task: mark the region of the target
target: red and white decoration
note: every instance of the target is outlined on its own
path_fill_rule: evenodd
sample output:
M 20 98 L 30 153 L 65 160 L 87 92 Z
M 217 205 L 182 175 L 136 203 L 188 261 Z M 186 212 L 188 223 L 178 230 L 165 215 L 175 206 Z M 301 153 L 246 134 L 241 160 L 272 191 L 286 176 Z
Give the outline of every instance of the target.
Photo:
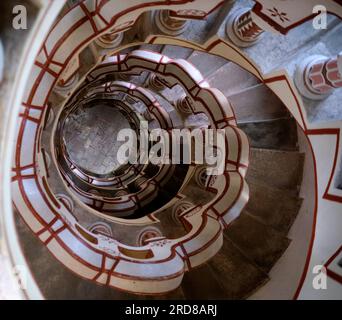
M 123 39 L 123 33 L 118 33 L 114 31 L 111 32 L 104 34 L 106 35 L 101 36 L 95 40 L 95 43 L 102 48 L 107 49 L 112 49 L 117 47 L 118 46 L 119 46 Z
M 334 58 L 329 58 L 325 56 L 319 55 L 310 56 L 303 60 L 297 67 L 295 75 L 295 82 L 301 94 L 309 99 L 318 100 L 324 99 L 331 93 L 334 88 L 342 87 L 342 52 Z
M 156 239 L 156 238 L 160 239 L 162 236 L 161 232 L 158 228 L 154 227 L 146 227 L 148 228 L 144 228 L 139 234 L 137 238 L 137 245 L 140 246 L 144 246 L 148 244 L 152 239 Z
M 250 8 L 241 8 L 229 14 L 228 19 L 226 25 L 226 33 L 230 40 L 236 45 L 240 47 L 248 47 L 256 43 L 260 38 L 264 30 L 259 27 L 253 20 Z
M 288 0 L 255 0 L 256 3 L 252 11 L 252 15 L 254 20 L 260 27 L 266 31 L 272 31 L 278 33 L 285 34 L 292 29 L 313 18 L 320 13 L 313 9 L 317 6 L 324 7 L 326 12 L 342 18 L 342 4 L 341 0 L 327 0 L 323 1 L 319 0 L 304 0 L 300 1 Z
M 205 188 L 214 192 L 213 199 L 195 211 L 187 212 L 182 217 L 190 227 L 189 232 L 180 239 L 163 239 L 150 241 L 143 247 L 130 246 L 106 236 L 93 234 L 79 223 L 68 207 L 59 201 L 50 189 L 45 176 L 37 173 L 38 158 L 36 146 L 39 142 L 39 132 L 44 124 L 43 117 L 51 92 L 68 63 L 87 45 L 99 35 L 125 22 L 135 20 L 145 11 L 155 9 L 170 9 L 174 10 L 193 9 L 209 12 L 222 1 L 190 0 L 174 1 L 172 5 L 167 1 L 145 1 L 139 8 L 133 0 L 123 2 L 119 7 L 115 1 L 93 1 L 87 0 L 77 4 L 55 23 L 48 34 L 32 68 L 22 103 L 25 111 L 17 119 L 18 128 L 14 143 L 16 147 L 13 159 L 12 182 L 12 198 L 17 210 L 32 231 L 56 258 L 68 268 L 80 276 L 104 285 L 112 286 L 129 292 L 154 294 L 168 292 L 179 286 L 186 271 L 204 263 L 219 251 L 222 245 L 224 228 L 238 216 L 248 200 L 248 188 L 244 178 L 249 164 L 249 146 L 247 137 L 237 126 L 232 108 L 225 96 L 218 90 L 210 88 L 199 71 L 184 60 L 174 60 L 159 54 L 138 50 L 128 55 L 118 55 L 110 57 L 90 73 L 92 80 L 109 72 L 134 71 L 153 71 L 166 80 L 170 86 L 180 83 L 187 95 L 192 101 L 193 113 L 206 113 L 212 128 L 225 129 L 227 150 L 225 167 L 222 175 L 207 177 Z M 151 226 L 159 221 L 151 215 L 147 218 Z M 167 173 L 162 166 L 158 178 Z M 143 206 L 145 197 L 143 193 L 139 201 Z M 36 110 L 35 118 L 31 116 L 32 110 Z M 144 190 L 148 183 L 144 182 L 141 186 Z M 195 173 L 190 170 L 190 176 Z M 223 196 L 229 193 L 229 197 Z
M 184 97 L 179 98 L 174 104 L 178 111 L 182 113 L 189 114 L 193 113 L 191 108 L 189 98 L 188 100 L 186 96 L 182 96 Z
M 111 226 L 107 223 L 99 221 L 94 223 L 90 226 L 88 228 L 89 231 L 95 234 L 101 234 L 110 237 L 114 236 L 113 235 Z

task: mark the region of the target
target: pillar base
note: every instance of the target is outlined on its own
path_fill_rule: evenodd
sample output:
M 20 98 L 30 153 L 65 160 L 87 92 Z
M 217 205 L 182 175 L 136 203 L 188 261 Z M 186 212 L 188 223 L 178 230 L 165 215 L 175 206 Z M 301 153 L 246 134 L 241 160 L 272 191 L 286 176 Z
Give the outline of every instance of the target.
M 233 12 L 228 15 L 228 19 L 226 23 L 226 34 L 233 44 L 239 47 L 249 47 L 255 44 L 259 41 L 262 36 L 262 34 L 261 34 L 256 38 L 253 40 L 245 40 L 241 39 L 238 35 L 238 32 L 236 28 L 236 19 L 237 19 L 243 14 L 251 10 L 249 9 L 251 8 L 242 8 Z
M 325 94 L 315 91 L 315 89 L 311 87 L 309 82 L 309 76 L 308 78 L 310 67 L 318 61 L 323 59 L 327 59 L 328 57 L 321 55 L 313 55 L 306 58 L 299 63 L 296 68 L 294 76 L 294 81 L 297 88 L 300 93 L 306 98 L 313 100 L 322 100 L 328 97 L 330 93 Z
M 121 33 L 117 33 L 115 38 L 112 41 L 108 40 L 104 37 L 105 35 L 96 39 L 95 40 L 96 45 L 104 49 L 113 49 L 119 46 L 121 43 L 124 37 L 124 33 L 122 31 Z
M 173 19 L 176 21 L 172 22 L 172 17 L 170 20 L 169 25 L 167 22 L 164 15 L 166 14 L 164 10 L 160 10 L 155 12 L 153 17 L 156 27 L 163 33 L 167 35 L 176 36 L 182 34 L 185 30 L 188 24 L 188 21 L 184 21 Z
M 56 84 L 55 88 L 54 86 L 54 91 L 58 94 L 63 97 L 67 97 L 78 83 L 79 77 L 78 73 L 76 73 L 63 85 Z

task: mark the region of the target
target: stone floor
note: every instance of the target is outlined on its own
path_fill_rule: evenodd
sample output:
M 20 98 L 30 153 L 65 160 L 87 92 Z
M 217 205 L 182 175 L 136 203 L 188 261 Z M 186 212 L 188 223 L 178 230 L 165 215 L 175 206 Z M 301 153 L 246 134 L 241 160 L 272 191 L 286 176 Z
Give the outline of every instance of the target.
M 71 115 L 67 118 L 63 134 L 68 152 L 72 160 L 81 167 L 95 174 L 107 174 L 118 168 L 120 164 L 117 159 L 117 152 L 119 148 L 124 142 L 117 142 L 117 134 L 121 129 L 130 128 L 129 123 L 122 113 L 115 108 L 102 104 L 93 107 L 79 110 Z

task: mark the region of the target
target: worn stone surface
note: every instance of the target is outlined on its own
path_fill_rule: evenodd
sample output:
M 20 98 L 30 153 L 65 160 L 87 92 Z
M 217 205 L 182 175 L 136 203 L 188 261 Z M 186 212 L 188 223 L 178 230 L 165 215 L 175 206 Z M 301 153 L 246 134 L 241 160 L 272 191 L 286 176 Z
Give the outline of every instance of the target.
M 280 257 L 289 245 L 290 240 L 274 229 L 260 222 L 245 211 L 234 221 L 233 221 L 225 232 L 225 234 L 248 258 L 253 260 L 264 272 L 269 272 L 273 265 Z
M 211 267 L 207 264 L 204 264 L 193 269 L 189 272 L 185 273 L 182 283 L 182 288 L 185 295 L 187 299 L 225 299 L 226 295 L 225 291 L 221 283 L 221 281 L 217 280 Z
M 285 189 L 296 193 L 298 184 L 300 185 L 302 178 L 304 154 L 293 151 L 284 151 L 261 149 L 251 148 L 249 169 L 247 175 L 247 183 L 250 176 L 251 177 L 271 186 L 281 189 Z
M 208 55 L 207 53 L 199 51 L 193 51 L 191 55 L 188 57 L 187 61 L 193 64 L 201 73 L 204 77 L 208 77 L 209 75 L 213 73 L 222 66 L 226 64 L 227 60 L 218 56 L 212 55 Z
M 287 234 L 295 219 L 301 206 L 302 200 L 295 197 L 283 190 L 280 190 L 274 187 L 270 187 L 257 181 L 249 180 L 248 184 L 250 192 L 250 197 L 246 207 L 246 210 L 252 215 L 260 219 L 264 223 L 274 228 L 283 234 Z
M 242 299 L 246 298 L 255 291 L 267 281 L 269 276 L 260 269 L 237 248 L 232 241 L 225 237 L 222 248 L 208 263 L 214 272 L 214 274 L 224 288 L 225 290 L 225 299 Z
M 338 18 L 335 18 L 329 15 L 328 22 L 328 26 L 326 30 L 315 30 L 312 25 L 312 21 L 310 20 L 289 31 L 287 35 L 276 34 L 269 32 L 265 32 L 259 42 L 257 42 L 254 46 L 243 49 L 249 56 L 253 60 L 260 66 L 264 73 L 267 73 L 273 70 L 285 68 L 288 61 L 299 61 L 299 56 L 324 38 L 339 22 Z
M 228 97 L 231 95 L 251 86 L 258 84 L 259 80 L 253 75 L 236 64 L 232 62 L 229 62 L 221 67 L 207 78 L 207 80 L 211 87 L 216 88 L 220 90 Z
M 289 115 L 288 111 L 278 97 L 266 86 L 262 84 L 258 84 L 250 87 L 229 96 L 228 95 L 228 99 L 232 105 L 238 122 L 239 123 L 272 120 L 280 118 L 288 117 Z
M 283 150 L 297 150 L 297 127 L 295 122 L 292 118 L 282 119 L 267 121 L 255 122 L 243 123 L 238 125 L 248 136 L 251 147 L 258 148 L 272 149 Z
M 63 133 L 67 150 L 71 158 L 76 164 L 90 172 L 98 174 L 106 174 L 112 172 L 120 166 L 117 157 L 119 148 L 124 143 L 117 141 L 117 136 L 120 130 L 130 128 L 130 125 L 124 115 L 113 106 L 99 104 L 93 107 L 79 110 L 75 113 L 68 116 Z
M 161 53 L 173 59 L 183 59 L 187 60 L 187 59 L 191 54 L 193 51 L 192 49 L 188 48 L 171 45 L 165 45 Z
M 303 155 L 296 152 L 283 152 L 260 149 L 252 149 L 248 180 L 250 184 L 251 199 L 244 214 L 228 228 L 222 250 L 206 264 L 192 270 L 184 276 L 182 287 L 166 295 L 148 298 L 206 299 L 221 298 L 245 298 L 267 281 L 267 273 L 288 246 L 289 241 L 284 235 L 293 221 L 301 201 L 292 196 L 301 180 L 303 160 Z M 252 146 L 265 148 L 286 149 L 295 148 L 297 138 L 293 121 L 276 119 L 288 116 L 279 100 L 253 76 L 235 64 L 213 56 L 207 56 L 203 53 L 172 46 L 159 46 L 145 45 L 140 48 L 157 51 L 174 58 L 187 59 L 201 70 L 212 86 L 221 89 L 232 102 L 239 120 L 246 122 L 244 129 L 251 138 Z M 26 256 L 45 297 L 56 299 L 64 298 L 69 299 L 141 299 L 145 297 L 131 295 L 84 280 L 73 274 L 57 261 L 23 223 L 21 219 L 17 219 L 17 226 Z M 113 168 L 114 150 L 109 146 L 115 131 L 124 123 L 118 115 L 111 115 L 102 108 L 100 112 L 88 115 L 82 114 L 69 131 L 71 150 L 76 158 L 83 165 L 104 173 Z M 186 32 L 191 40 L 204 41 L 216 24 L 217 12 L 209 16 L 208 21 L 193 21 L 190 25 L 194 28 Z M 183 118 L 179 117 L 171 103 L 184 92 L 179 86 L 171 90 L 165 90 L 156 95 L 159 102 L 172 116 L 179 126 L 183 125 Z M 118 240 L 133 245 L 139 228 L 113 224 L 113 232 Z M 170 231 L 167 236 L 181 236 L 186 232 L 182 225 L 171 224 L 171 208 L 160 213 L 160 217 L 167 215 L 161 222 L 160 226 Z M 213 197 L 193 183 L 183 193 L 197 204 L 204 204 Z M 95 220 L 102 221 L 76 204 L 74 213 L 85 227 Z M 146 84 L 148 73 L 144 73 L 140 76 L 131 76 L 130 81 L 139 85 Z M 52 188 L 54 192 L 59 188 L 66 192 L 64 186 L 57 183 Z M 50 181 L 60 179 L 56 172 L 52 172 Z M 274 59 L 279 53 L 281 45 L 274 54 Z M 165 196 L 173 190 L 165 190 Z M 176 176 L 168 185 L 175 183 Z

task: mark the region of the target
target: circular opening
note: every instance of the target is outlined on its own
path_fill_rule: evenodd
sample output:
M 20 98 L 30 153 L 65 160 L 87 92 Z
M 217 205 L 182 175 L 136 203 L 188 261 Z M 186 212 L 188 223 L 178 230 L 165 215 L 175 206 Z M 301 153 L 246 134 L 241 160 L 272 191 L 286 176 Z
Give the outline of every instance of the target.
M 69 114 L 65 121 L 63 132 L 63 139 L 65 143 L 66 150 L 70 158 L 78 167 L 96 175 L 105 175 L 113 172 L 120 167 L 117 157 L 118 150 L 124 142 L 117 141 L 117 136 L 120 130 L 130 128 L 130 124 L 120 110 L 113 105 L 109 105 L 102 102 L 95 102 L 93 104 L 81 107 Z

